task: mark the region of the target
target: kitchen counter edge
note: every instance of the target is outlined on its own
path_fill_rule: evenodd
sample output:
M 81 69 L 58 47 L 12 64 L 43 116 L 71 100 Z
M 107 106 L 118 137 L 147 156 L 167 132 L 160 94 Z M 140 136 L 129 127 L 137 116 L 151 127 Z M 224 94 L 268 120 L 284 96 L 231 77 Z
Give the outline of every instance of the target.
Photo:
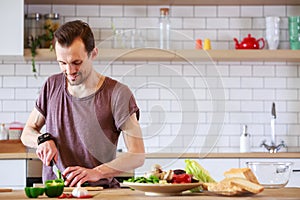
M 189 158 L 193 159 L 212 158 L 221 159 L 226 158 L 230 159 L 231 158 L 300 158 L 300 152 L 282 152 L 278 153 L 256 152 L 252 152 L 250 153 L 152 153 L 146 154 L 146 158 L 158 158 L 156 159 L 165 158 Z M 37 159 L 37 157 L 35 153 L 29 153 L 23 152 L 25 153 L 0 153 L 0 159 Z

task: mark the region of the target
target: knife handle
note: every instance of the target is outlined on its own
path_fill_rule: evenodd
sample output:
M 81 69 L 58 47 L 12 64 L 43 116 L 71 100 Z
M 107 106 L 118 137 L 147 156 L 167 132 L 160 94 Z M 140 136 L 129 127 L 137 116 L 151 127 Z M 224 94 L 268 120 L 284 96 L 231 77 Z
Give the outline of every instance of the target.
M 50 166 L 54 166 L 55 164 L 55 162 L 53 158 L 50 162 Z

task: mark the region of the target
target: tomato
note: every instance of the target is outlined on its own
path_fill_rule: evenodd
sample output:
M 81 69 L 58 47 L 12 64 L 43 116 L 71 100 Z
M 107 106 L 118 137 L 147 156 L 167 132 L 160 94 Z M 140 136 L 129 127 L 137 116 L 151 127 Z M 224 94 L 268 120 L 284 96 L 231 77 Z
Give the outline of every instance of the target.
M 192 181 L 192 175 L 188 174 L 177 174 L 179 175 L 174 174 L 172 179 L 172 183 L 191 183 Z

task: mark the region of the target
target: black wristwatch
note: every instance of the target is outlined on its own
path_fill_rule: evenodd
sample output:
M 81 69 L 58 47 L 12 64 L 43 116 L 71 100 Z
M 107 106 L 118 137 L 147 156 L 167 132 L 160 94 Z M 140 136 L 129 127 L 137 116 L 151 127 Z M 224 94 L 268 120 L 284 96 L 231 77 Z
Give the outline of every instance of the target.
M 38 145 L 39 145 L 45 142 L 50 140 L 54 140 L 54 137 L 49 133 L 45 133 L 41 135 L 40 135 L 37 140 Z

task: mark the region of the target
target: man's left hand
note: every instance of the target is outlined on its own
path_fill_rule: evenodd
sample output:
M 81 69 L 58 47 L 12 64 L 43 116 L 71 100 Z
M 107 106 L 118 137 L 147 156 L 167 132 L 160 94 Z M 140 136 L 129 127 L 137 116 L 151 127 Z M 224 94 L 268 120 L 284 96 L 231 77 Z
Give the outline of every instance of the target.
M 62 173 L 64 177 L 66 177 L 65 181 L 65 185 L 68 186 L 72 187 L 75 186 L 80 186 L 84 183 L 88 181 L 91 182 L 95 182 L 102 178 L 101 175 L 101 174 L 98 170 L 85 168 L 83 167 L 77 166 L 73 166 L 75 167 L 67 167 Z

